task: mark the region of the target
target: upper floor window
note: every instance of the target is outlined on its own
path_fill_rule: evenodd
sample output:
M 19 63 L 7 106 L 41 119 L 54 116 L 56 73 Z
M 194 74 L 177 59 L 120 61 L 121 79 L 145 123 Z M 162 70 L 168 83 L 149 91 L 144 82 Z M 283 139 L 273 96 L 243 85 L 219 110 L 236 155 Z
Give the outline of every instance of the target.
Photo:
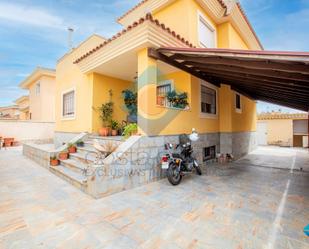
M 68 92 L 67 92 L 62 95 L 62 116 L 65 117 L 73 117 L 75 113 L 75 91 L 73 90 Z
M 201 100 L 201 113 L 204 114 L 209 114 L 216 115 L 217 113 L 217 91 L 214 89 L 209 87 L 204 84 L 201 84 L 201 90 L 200 88 L 201 94 L 200 92 Z
M 214 48 L 216 47 L 215 30 L 206 20 L 200 13 L 198 16 L 198 32 L 200 45 L 203 47 L 210 48 Z
M 170 107 L 171 105 L 168 100 L 167 97 L 167 93 L 168 93 L 174 90 L 173 81 L 171 80 L 166 80 L 158 83 L 157 88 L 157 105 L 163 106 Z
M 240 112 L 239 113 L 242 111 L 241 100 L 241 95 L 237 93 L 235 95 L 235 106 L 236 112 Z
M 38 82 L 35 87 L 35 92 L 36 96 L 40 95 L 40 82 Z

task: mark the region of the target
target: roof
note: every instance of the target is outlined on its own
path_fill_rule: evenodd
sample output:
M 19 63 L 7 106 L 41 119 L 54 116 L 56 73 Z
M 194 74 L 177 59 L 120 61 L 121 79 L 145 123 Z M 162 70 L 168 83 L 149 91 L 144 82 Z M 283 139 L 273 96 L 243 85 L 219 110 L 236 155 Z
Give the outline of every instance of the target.
M 26 95 L 22 96 L 15 100 L 14 102 L 17 104 L 25 100 L 29 100 L 29 95 Z
M 263 113 L 258 115 L 258 120 L 268 120 L 285 119 L 308 119 L 308 114 L 306 113 L 295 113 L 291 114 L 287 113 Z
M 226 84 L 231 85 L 232 89 L 252 99 L 273 103 L 309 112 L 309 52 L 264 51 L 221 49 L 180 48 L 162 48 L 158 49 L 149 49 L 149 56 L 162 61 L 207 81 L 215 85 Z
M 158 21 L 160 20 L 154 19 L 152 15 L 148 13 L 146 16 L 141 18 L 137 21 L 130 25 L 126 28 L 119 32 L 111 38 L 105 41 L 85 54 L 75 60 L 74 63 L 76 64 L 78 63 L 92 54 L 118 38 L 140 25 L 146 22 L 150 22 L 154 24 L 163 30 L 168 32 L 168 33 L 182 42 L 187 46 L 194 47 L 192 43 L 182 37 L 174 31 L 167 27 L 163 24 Z
M 29 85 L 31 84 L 40 77 L 43 76 L 57 77 L 56 76 L 56 71 L 53 69 L 46 68 L 42 67 L 37 67 L 26 79 L 19 84 L 19 88 L 20 87 L 24 89 L 28 89 Z
M 240 3 L 241 2 L 235 1 L 236 2 L 236 6 L 239 8 L 240 12 L 245 20 L 250 29 L 257 41 L 260 47 L 263 49 L 263 46 L 258 37 L 246 14 Z M 150 0 L 143 0 L 133 7 L 120 17 L 116 20 L 119 22 L 131 13 L 135 11 L 137 9 L 142 6 Z M 227 10 L 227 6 L 224 0 L 217 0 L 223 9 Z M 226 10 L 225 12 L 225 15 L 229 15 L 229 12 L 228 14 Z
M 133 7 L 130 9 L 120 17 L 117 20 L 118 22 L 131 13 L 135 10 L 143 5 L 150 0 L 143 0 L 141 1 Z M 216 0 L 221 4 L 222 8 L 226 8 L 226 6 L 223 0 Z
M 69 51 L 61 57 L 58 60 L 59 63 L 61 61 L 69 55 L 77 51 L 91 39 L 95 37 L 96 37 L 102 40 L 103 41 L 107 40 L 106 39 L 106 38 L 98 34 L 93 34 L 91 35 L 80 43 L 75 47 Z
M 20 108 L 16 105 L 12 105 L 10 106 L 6 106 L 0 107 L 0 111 L 11 109 L 18 109 Z

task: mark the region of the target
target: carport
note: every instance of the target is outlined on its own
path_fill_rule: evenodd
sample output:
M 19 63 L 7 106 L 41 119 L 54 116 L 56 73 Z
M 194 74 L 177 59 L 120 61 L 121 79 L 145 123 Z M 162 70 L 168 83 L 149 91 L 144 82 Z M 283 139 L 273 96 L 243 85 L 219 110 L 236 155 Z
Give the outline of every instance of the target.
M 268 51 L 237 50 L 229 49 L 187 48 L 177 48 L 168 47 L 156 49 L 149 48 L 149 56 L 153 58 L 164 62 L 218 86 L 222 83 L 231 85 L 231 88 L 252 99 L 263 101 L 305 111 L 309 110 L 309 52 L 290 52 Z

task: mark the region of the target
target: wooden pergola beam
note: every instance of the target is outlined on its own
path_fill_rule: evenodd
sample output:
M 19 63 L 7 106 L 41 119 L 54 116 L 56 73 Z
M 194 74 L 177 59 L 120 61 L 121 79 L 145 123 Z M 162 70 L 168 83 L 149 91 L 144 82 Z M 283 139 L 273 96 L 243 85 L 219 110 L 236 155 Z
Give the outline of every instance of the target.
M 268 76 L 273 78 L 290 80 L 293 81 L 298 81 L 309 82 L 309 75 L 307 75 L 296 73 L 290 73 L 279 71 L 262 70 L 252 69 L 247 69 L 239 67 L 234 66 L 218 65 L 213 65 L 207 66 L 206 64 L 196 63 L 188 63 L 184 62 L 180 64 L 193 66 L 193 67 L 202 71 L 216 70 L 232 72 L 237 73 L 244 73 L 248 75 L 264 76 Z
M 309 72 L 309 64 L 293 63 L 286 63 L 269 60 L 262 59 L 258 60 L 250 60 L 248 64 L 247 61 L 235 59 L 219 57 L 212 57 L 200 56 L 202 57 L 184 55 L 180 54 L 174 54 L 172 57 L 173 60 L 181 60 L 193 63 L 193 62 L 206 64 L 213 65 L 228 65 L 251 69 L 268 70 L 275 70 L 287 72 L 298 73 Z
M 221 79 L 223 78 L 227 79 L 226 78 L 237 81 L 243 81 L 248 82 L 248 84 L 252 83 L 262 85 L 269 86 L 280 89 L 288 89 L 292 91 L 299 91 L 303 92 L 305 91 L 309 91 L 309 86 L 301 85 L 297 83 L 296 84 L 292 83 L 287 84 L 276 81 L 265 80 L 262 78 L 256 77 L 252 77 L 242 74 L 238 74 L 228 73 L 220 71 L 216 71 L 211 72 L 207 72 L 207 75 L 212 76 L 214 76 Z M 297 87 L 297 89 L 294 88 Z
M 169 58 L 169 57 L 158 52 L 154 49 L 153 48 L 149 48 L 148 51 L 148 56 L 154 59 L 159 60 L 160 60 L 166 63 L 182 70 L 189 73 L 214 85 L 219 86 L 220 86 L 220 84 L 215 77 L 210 77 L 206 75 L 204 75 L 194 69 L 181 64 L 182 63 L 180 63 Z

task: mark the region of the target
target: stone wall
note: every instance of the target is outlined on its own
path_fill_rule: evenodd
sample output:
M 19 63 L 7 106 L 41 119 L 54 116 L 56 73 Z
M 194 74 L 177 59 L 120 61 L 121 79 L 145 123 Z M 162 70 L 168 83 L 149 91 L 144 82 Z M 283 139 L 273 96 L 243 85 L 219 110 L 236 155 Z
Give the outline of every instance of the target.
M 162 179 L 166 173 L 161 170 L 160 160 L 164 152 L 164 145 L 167 143 L 179 144 L 178 136 L 156 136 L 152 137 L 136 136 L 132 136 L 127 141 L 120 145 L 116 151 L 104 160 L 104 166 L 93 165 L 87 172 L 87 181 L 88 183 L 87 192 L 94 197 L 98 198 L 140 186 L 148 183 Z M 199 162 L 202 163 L 203 159 L 203 148 L 215 145 L 219 148 L 219 133 L 211 133 L 209 134 L 201 134 L 198 142 L 193 143 L 195 155 Z
M 224 153 L 224 154 L 228 153 L 233 155 L 235 159 L 238 159 L 252 151 L 257 148 L 257 133 L 255 132 L 236 132 L 234 133 L 220 133 L 220 153 Z
M 57 132 L 57 130 L 54 134 L 54 144 L 56 148 L 61 147 L 64 143 L 68 143 L 73 139 L 79 135 L 80 133 L 61 132 Z
M 29 120 L 25 121 L 19 120 L 0 120 L 0 136 L 13 138 L 17 141 L 22 142 L 26 141 L 41 140 L 52 139 L 54 135 L 55 122 L 42 122 Z
M 55 154 L 52 149 L 53 148 L 48 148 L 42 144 L 28 143 L 24 143 L 23 146 L 23 155 L 39 164 L 40 165 L 48 169 L 50 164 L 50 157 L 54 155 L 56 155 Z

